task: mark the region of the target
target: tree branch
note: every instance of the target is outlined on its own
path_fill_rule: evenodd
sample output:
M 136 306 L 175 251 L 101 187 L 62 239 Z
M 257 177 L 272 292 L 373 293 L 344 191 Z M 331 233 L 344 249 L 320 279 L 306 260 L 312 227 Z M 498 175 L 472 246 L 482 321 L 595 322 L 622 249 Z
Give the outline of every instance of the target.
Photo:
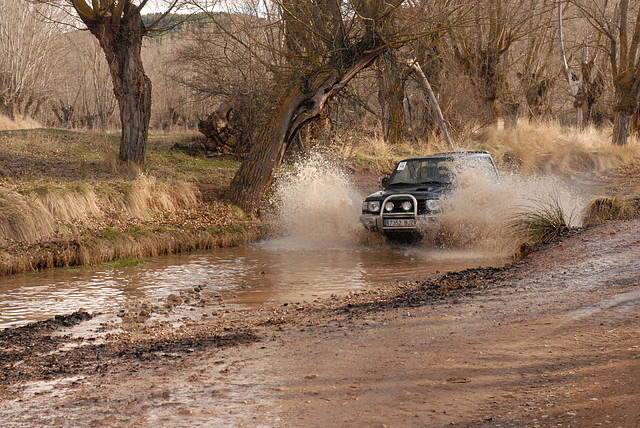
M 439 125 L 446 143 L 450 150 L 455 150 L 454 145 L 449 135 L 445 121 L 437 99 L 429 82 L 421 67 L 416 59 L 411 59 L 407 61 L 407 66 L 414 70 L 421 79 L 421 81 L 426 91 L 431 104 L 434 115 Z

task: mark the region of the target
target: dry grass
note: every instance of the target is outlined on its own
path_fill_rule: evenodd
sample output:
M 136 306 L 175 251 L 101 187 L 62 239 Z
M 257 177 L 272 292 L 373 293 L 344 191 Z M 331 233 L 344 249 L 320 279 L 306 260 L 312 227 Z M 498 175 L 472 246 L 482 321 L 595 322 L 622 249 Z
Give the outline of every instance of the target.
M 17 191 L 4 190 L 0 192 L 0 244 L 11 242 L 20 242 L 28 244 L 59 238 L 68 239 L 85 230 L 94 230 L 111 223 L 128 224 L 136 220 L 152 220 L 164 215 L 202 208 L 197 187 L 191 182 L 163 182 L 153 177 L 142 175 L 134 180 L 104 183 L 97 189 L 85 183 L 53 183 L 39 184 L 32 188 L 26 187 Z
M 352 133 L 342 136 L 339 141 L 333 142 L 337 149 L 339 156 L 348 161 L 378 172 L 389 173 L 398 161 L 404 158 L 416 157 L 439 152 L 444 152 L 449 150 L 444 141 L 438 136 L 434 136 L 426 141 L 414 141 L 396 145 L 391 145 L 385 142 L 383 138 Z
M 588 226 L 610 220 L 622 219 L 640 215 L 640 199 L 636 198 L 627 198 L 619 196 L 604 196 L 593 199 L 586 207 L 583 217 L 583 225 Z
M 520 120 L 516 127 L 507 129 L 487 128 L 476 133 L 464 141 L 456 141 L 456 150 L 488 150 L 503 169 L 527 175 L 534 174 L 544 174 L 565 175 L 607 172 L 631 163 L 640 158 L 640 143 L 633 137 L 627 147 L 612 146 L 611 141 L 611 130 L 590 127 L 583 130 L 563 127 L 554 122 L 536 123 Z M 343 158 L 356 162 L 377 171 L 388 172 L 398 160 L 409 157 L 449 151 L 443 140 L 436 134 L 427 141 L 418 141 L 395 146 L 390 146 L 380 138 L 354 135 L 346 135 L 337 145 Z
M 204 185 L 209 191 L 226 186 L 238 166 L 237 162 L 194 158 L 169 149 L 175 142 L 192 136 L 175 135 L 150 138 L 145 171 L 116 163 L 118 136 L 111 134 L 98 134 L 40 129 L 0 132 L 0 275 L 51 267 L 98 263 L 131 257 L 147 257 L 163 254 L 236 244 L 264 233 L 256 226 L 256 221 L 235 207 L 203 197 L 199 188 Z
M 33 129 L 41 127 L 39 123 L 32 119 L 19 119 L 13 120 L 4 115 L 0 114 L 0 131 L 9 130 Z
M 566 175 L 609 171 L 627 164 L 640 157 L 640 143 L 632 138 L 627 148 L 611 145 L 611 130 L 590 127 L 583 130 L 563 127 L 556 123 L 549 122 L 536 124 L 521 120 L 514 129 L 486 129 L 474 136 L 474 141 L 478 147 L 490 151 L 498 163 L 511 170 L 525 174 L 547 174 Z

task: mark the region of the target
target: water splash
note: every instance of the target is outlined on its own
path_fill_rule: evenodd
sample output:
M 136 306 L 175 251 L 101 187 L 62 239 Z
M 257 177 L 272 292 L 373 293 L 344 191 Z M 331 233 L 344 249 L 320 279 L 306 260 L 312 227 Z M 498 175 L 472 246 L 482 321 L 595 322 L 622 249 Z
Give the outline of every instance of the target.
M 472 168 L 458 172 L 456 192 L 444 200 L 444 209 L 435 228 L 424 231 L 423 247 L 443 247 L 481 253 L 494 257 L 510 257 L 520 244 L 506 226 L 519 211 L 535 208 L 540 201 L 552 199 L 560 204 L 567 218 L 574 220 L 572 226 L 579 226 L 581 212 L 585 204 L 585 198 L 557 177 L 549 175 L 527 176 L 511 173 L 502 173 L 499 180 L 482 169 Z M 362 246 L 378 246 L 382 242 L 372 239 L 359 222 L 360 206 L 363 199 L 342 168 L 325 155 L 315 153 L 297 162 L 277 176 L 271 201 L 274 208 L 274 221 L 280 238 L 268 241 L 269 248 L 284 250 L 340 248 Z
M 324 247 L 328 248 L 350 246 L 357 244 L 362 228 L 359 222 L 360 208 L 362 199 L 344 171 L 326 156 L 318 153 L 314 153 L 297 162 L 289 169 L 278 174 L 274 189 L 274 193 L 271 201 L 275 209 L 275 222 L 282 238 L 277 241 L 284 247 L 295 248 Z
M 490 176 L 472 170 L 462 171 L 458 178 L 456 191 L 444 201 L 444 209 L 436 228 L 427 232 L 425 243 L 437 243 L 447 246 L 488 251 L 498 255 L 511 255 L 520 244 L 507 225 L 519 212 L 535 209 L 541 200 L 559 204 L 567 219 L 571 220 L 571 226 L 580 226 L 580 215 L 585 205 L 585 199 L 581 194 L 564 183 L 557 177 L 547 175 L 541 176 L 525 176 L 512 173 L 503 173 L 497 182 Z

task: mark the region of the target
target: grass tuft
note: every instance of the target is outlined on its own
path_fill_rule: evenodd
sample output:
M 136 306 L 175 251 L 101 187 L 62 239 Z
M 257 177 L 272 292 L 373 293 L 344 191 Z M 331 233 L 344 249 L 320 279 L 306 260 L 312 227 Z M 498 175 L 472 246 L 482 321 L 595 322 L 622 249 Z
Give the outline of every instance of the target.
M 552 197 L 548 199 L 542 199 L 533 201 L 533 206 L 524 208 L 515 213 L 508 221 L 506 227 L 520 243 L 544 244 L 551 242 L 570 231 L 573 218 L 566 215 L 560 203 L 558 198 Z
M 640 214 L 637 203 L 634 199 L 617 196 L 610 197 L 606 196 L 596 198 L 591 201 L 584 210 L 583 223 L 585 226 L 596 224 L 608 220 L 622 219 L 634 216 Z

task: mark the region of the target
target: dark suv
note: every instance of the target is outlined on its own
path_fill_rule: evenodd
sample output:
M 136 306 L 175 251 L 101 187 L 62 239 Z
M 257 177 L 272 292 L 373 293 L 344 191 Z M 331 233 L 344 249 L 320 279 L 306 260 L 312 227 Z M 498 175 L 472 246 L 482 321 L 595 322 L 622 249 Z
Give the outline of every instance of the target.
M 419 237 L 421 233 L 436 223 L 438 214 L 442 212 L 443 206 L 442 199 L 455 191 L 456 177 L 461 171 L 470 169 L 479 171 L 484 174 L 488 174 L 497 180 L 498 175 L 494 161 L 488 152 L 478 151 L 441 153 L 428 156 L 402 160 L 398 163 L 390 177 L 382 180 L 383 189 L 367 197 L 362 206 L 361 222 L 369 230 L 380 232 L 391 238 Z

